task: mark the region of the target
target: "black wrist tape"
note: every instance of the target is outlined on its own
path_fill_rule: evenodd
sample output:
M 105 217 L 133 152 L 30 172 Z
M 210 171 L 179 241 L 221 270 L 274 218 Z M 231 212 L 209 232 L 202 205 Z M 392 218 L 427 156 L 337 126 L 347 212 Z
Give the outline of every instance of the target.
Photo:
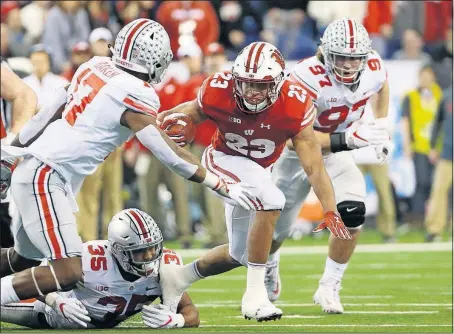
M 342 151 L 345 151 L 352 150 L 347 146 L 345 133 L 333 133 L 331 134 L 330 135 L 330 143 L 331 151 L 334 153 Z

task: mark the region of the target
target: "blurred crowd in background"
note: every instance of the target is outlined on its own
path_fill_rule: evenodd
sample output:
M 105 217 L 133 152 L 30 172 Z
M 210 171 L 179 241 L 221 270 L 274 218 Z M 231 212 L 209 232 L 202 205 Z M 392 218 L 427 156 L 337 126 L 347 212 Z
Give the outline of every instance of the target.
M 395 193 L 379 200 L 393 206 L 387 219 L 395 223 L 426 221 L 427 241 L 436 241 L 447 225 L 448 195 L 452 180 L 452 93 L 447 101 L 442 92 L 452 90 L 452 1 L 305 1 L 301 0 L 235 1 L 1 1 L 1 55 L 37 94 L 39 107 L 51 99 L 54 90 L 71 80 L 78 66 L 93 56 L 107 56 L 111 54 L 108 46 L 114 42 L 116 34 L 122 26 L 137 18 L 149 18 L 159 21 L 169 33 L 175 61 L 186 71 L 186 75 L 168 75 L 164 82 L 156 86 L 164 110 L 195 98 L 198 89 L 207 76 L 224 68 L 227 62 L 233 59 L 242 48 L 253 41 L 262 40 L 275 44 L 281 51 L 286 60 L 297 60 L 314 55 L 325 27 L 332 21 L 340 18 L 351 17 L 364 24 L 370 35 L 374 49 L 385 59 L 421 61 L 422 66 L 417 89 L 402 98 L 402 108 L 405 155 L 414 161 L 417 182 L 415 196 L 407 198 L 408 208 L 403 212 Z M 111 154 L 92 176 L 87 178 L 78 197 L 80 234 L 85 241 L 106 237 L 105 227 L 112 216 L 124 207 L 139 207 L 153 216 L 169 239 L 178 239 L 184 248 L 189 248 L 195 239 L 200 239 L 207 248 L 226 241 L 222 202 L 195 184 L 190 184 L 168 170 L 139 143 L 133 139 L 124 147 Z M 216 128 L 209 120 L 197 126 L 196 140 L 187 148 L 200 157 Z M 446 162 L 440 175 L 432 177 L 434 168 L 441 160 Z M 446 208 L 429 209 L 431 195 Z M 383 233 L 386 240 L 393 240 L 396 228 L 391 228 L 391 232 Z M 438 177 L 443 187 L 431 188 Z M 450 117 L 451 127 L 446 126 L 446 117 Z

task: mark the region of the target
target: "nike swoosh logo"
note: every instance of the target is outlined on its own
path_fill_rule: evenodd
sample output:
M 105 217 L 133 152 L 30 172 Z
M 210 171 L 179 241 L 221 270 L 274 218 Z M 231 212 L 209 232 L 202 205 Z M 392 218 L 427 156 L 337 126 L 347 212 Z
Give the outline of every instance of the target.
M 164 324 L 158 327 L 160 327 L 160 328 L 165 326 L 169 324 L 172 320 L 172 317 L 171 316 L 167 316 L 169 317 L 168 321 Z
M 356 130 L 353 134 L 353 136 L 357 138 L 366 142 L 368 142 L 368 141 L 357 134 L 357 132 Z
M 280 289 L 279 282 L 278 280 L 277 285 L 276 289 L 273 291 L 274 294 L 278 294 Z
M 353 207 L 355 208 L 347 208 L 346 210 L 347 212 L 351 212 L 357 209 L 357 207 Z

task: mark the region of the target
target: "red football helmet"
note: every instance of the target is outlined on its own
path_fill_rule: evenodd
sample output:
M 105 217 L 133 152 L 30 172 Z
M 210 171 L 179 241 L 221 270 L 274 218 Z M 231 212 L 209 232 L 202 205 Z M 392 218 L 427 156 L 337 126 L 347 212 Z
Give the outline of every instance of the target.
M 269 43 L 263 42 L 255 42 L 245 47 L 240 53 L 235 60 L 232 71 L 234 82 L 234 95 L 239 109 L 248 114 L 256 114 L 265 110 L 277 101 L 284 79 L 285 62 L 280 52 L 276 47 Z

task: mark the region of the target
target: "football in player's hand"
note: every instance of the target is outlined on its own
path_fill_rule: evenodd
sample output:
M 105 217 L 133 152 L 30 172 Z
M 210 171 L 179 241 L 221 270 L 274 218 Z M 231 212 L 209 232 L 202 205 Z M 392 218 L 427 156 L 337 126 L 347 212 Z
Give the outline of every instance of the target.
M 175 113 L 165 117 L 160 127 L 172 140 L 180 146 L 184 146 L 192 142 L 195 136 L 195 128 L 194 124 L 192 120 L 188 115 L 181 113 Z

